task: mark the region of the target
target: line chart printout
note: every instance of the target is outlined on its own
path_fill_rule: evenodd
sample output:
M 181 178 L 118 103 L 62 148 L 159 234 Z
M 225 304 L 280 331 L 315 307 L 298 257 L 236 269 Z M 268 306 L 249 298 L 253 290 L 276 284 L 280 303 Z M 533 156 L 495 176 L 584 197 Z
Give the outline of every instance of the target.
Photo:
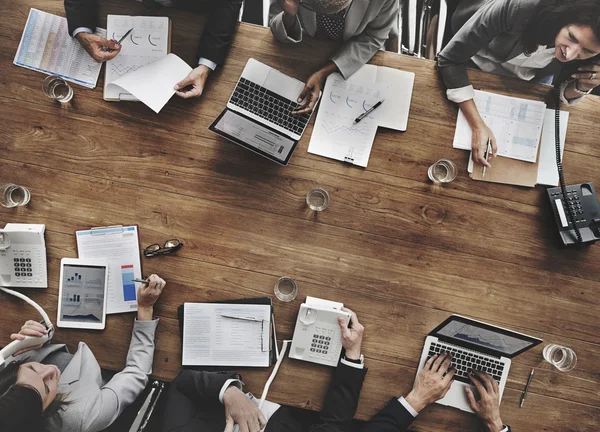
M 374 111 L 357 124 L 354 120 L 369 109 L 384 97 L 387 87 L 381 84 L 355 81 L 351 83 L 345 81 L 340 74 L 336 73 L 329 76 L 324 89 L 308 149 L 308 152 L 365 167 L 367 166 L 372 146 L 378 126 L 378 110 Z
M 67 22 L 65 18 L 31 8 L 29 14 L 18 49 L 13 62 L 16 65 L 47 74 L 57 75 L 68 81 L 93 89 L 96 85 L 102 64 L 95 61 L 84 49 L 80 43 L 69 35 Z M 106 30 L 97 28 L 95 33 L 106 38 Z
M 476 90 L 474 101 L 484 121 L 494 134 L 498 147 L 498 155 L 533 163 L 536 161 L 544 119 L 546 104 L 542 102 L 512 97 Z M 461 149 L 471 150 L 472 131 L 463 113 L 459 109 L 453 147 Z
M 168 54 L 169 22 L 168 17 L 107 15 L 107 38 L 119 40 L 126 32 L 133 28 L 133 30 L 121 44 L 122 46 L 120 53 L 113 59 L 106 62 L 106 83 L 104 95 L 105 99 L 115 99 L 138 100 L 115 83 L 119 78 L 139 69 L 163 57 Z

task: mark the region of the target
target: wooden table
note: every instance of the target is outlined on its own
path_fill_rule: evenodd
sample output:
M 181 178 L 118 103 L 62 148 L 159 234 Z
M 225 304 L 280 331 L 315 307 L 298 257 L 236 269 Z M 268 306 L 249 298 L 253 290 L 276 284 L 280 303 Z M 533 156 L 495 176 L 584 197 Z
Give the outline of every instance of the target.
M 291 338 L 297 310 L 307 295 L 342 301 L 356 312 L 366 328 L 363 349 L 369 369 L 356 417 L 367 420 L 393 396 L 405 395 L 412 386 L 425 335 L 452 313 L 470 316 L 572 347 L 579 357 L 576 370 L 562 374 L 542 361 L 542 345 L 519 357 L 513 362 L 502 405 L 502 418 L 516 430 L 545 431 L 596 431 L 600 429 L 600 246 L 581 251 L 557 249 L 553 219 L 546 207 L 545 187 L 522 188 L 471 181 L 465 172 L 469 153 L 451 148 L 458 108 L 447 101 L 434 62 L 379 52 L 372 62 L 417 73 L 407 132 L 379 130 L 367 170 L 306 153 L 313 124 L 309 126 L 288 167 L 281 167 L 212 135 L 206 128 L 222 110 L 249 56 L 303 80 L 323 62 L 336 46 L 308 39 L 301 46 L 276 44 L 268 29 L 241 24 L 225 66 L 214 74 L 201 100 L 186 101 L 175 98 L 157 115 L 142 104 L 103 102 L 101 87 L 91 90 L 76 86 L 72 105 L 65 109 L 45 98 L 41 90 L 42 75 L 12 65 L 30 6 L 63 15 L 62 0 L 16 0 L 0 3 L 0 162 L 0 181 L 28 185 L 33 196 L 26 208 L 0 209 L 0 222 L 46 223 L 49 286 L 48 290 L 24 290 L 55 318 L 60 258 L 76 256 L 74 230 L 96 226 L 138 223 L 143 246 L 179 237 L 186 245 L 176 255 L 142 260 L 145 274 L 158 273 L 169 282 L 155 312 L 160 316 L 153 375 L 171 380 L 180 368 L 181 353 L 176 307 L 185 301 L 207 301 L 273 294 L 273 284 L 283 274 L 298 280 L 301 294 L 292 303 L 275 302 L 277 333 L 281 339 Z M 600 188 L 599 98 L 589 97 L 571 111 L 564 159 L 567 182 L 593 181 Z M 268 397 L 273 401 L 319 410 L 332 370 L 328 368 L 286 359 Z M 79 340 L 86 340 L 103 367 L 118 369 L 124 365 L 134 315 L 110 315 L 105 332 L 58 330 L 54 340 L 75 349 Z M 420 431 L 476 431 L 476 417 L 446 407 L 432 406 L 423 411 L 413 426 Z M 193 65 L 196 46 L 205 18 L 169 9 L 173 22 L 173 51 Z M 548 87 L 469 71 L 475 88 L 541 100 L 549 91 Z M 37 313 L 20 301 L 0 294 L 2 344 L 27 319 L 36 319 Z M 459 176 L 452 184 L 436 187 L 427 180 L 427 166 L 443 156 L 458 162 Z M 319 215 L 306 209 L 305 192 L 318 184 L 331 194 L 331 207 Z M 101 13 L 142 14 L 141 4 L 115 0 L 102 4 Z M 248 389 L 259 395 L 270 370 L 242 371 Z M 519 410 L 519 397 L 532 366 L 537 370 L 525 405 Z

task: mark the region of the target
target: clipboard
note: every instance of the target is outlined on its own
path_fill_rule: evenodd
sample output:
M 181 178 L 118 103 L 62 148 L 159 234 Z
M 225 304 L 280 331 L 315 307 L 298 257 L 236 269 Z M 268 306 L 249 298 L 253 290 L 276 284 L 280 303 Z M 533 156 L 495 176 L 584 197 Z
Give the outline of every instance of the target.
M 506 157 L 496 157 L 491 162 L 492 167 L 487 168 L 485 177 L 482 176 L 483 165 L 473 162 L 473 172 L 469 174 L 470 178 L 477 181 L 483 181 L 529 187 L 534 187 L 537 183 L 541 144 L 539 145 L 535 163 L 523 161 Z
M 106 62 L 104 73 L 103 96 L 104 101 L 110 101 L 114 102 L 123 101 L 128 101 L 141 102 L 136 97 L 126 92 L 120 93 L 118 97 L 115 97 L 111 91 L 107 90 L 108 82 L 108 68 L 111 67 L 111 62 L 110 60 Z M 168 29 L 167 52 L 165 55 L 171 53 L 172 29 L 172 21 L 169 17 L 168 22 Z M 125 17 L 129 17 L 134 18 L 135 16 L 122 15 Z M 107 34 L 107 38 L 111 36 Z
M 103 227 L 96 227 L 86 230 L 75 230 L 76 244 L 79 258 L 87 258 L 106 259 L 109 264 L 109 275 L 107 307 L 107 314 L 133 312 L 137 311 L 137 288 L 132 279 L 141 278 L 143 273 L 141 257 L 139 230 L 138 225 L 115 225 Z
M 277 362 L 278 352 L 278 348 L 277 348 L 273 307 L 272 301 L 270 297 L 256 297 L 258 298 L 253 298 L 230 300 L 226 300 L 210 302 L 204 302 L 207 303 L 230 304 L 246 304 L 250 305 L 254 304 L 261 305 L 269 305 L 271 312 L 271 325 L 272 335 L 269 348 L 270 356 L 269 367 Z M 183 369 L 202 371 L 217 371 L 236 370 L 240 368 L 240 366 L 182 366 Z M 184 311 L 184 303 L 178 307 L 177 311 L 180 333 L 180 340 L 183 346 Z

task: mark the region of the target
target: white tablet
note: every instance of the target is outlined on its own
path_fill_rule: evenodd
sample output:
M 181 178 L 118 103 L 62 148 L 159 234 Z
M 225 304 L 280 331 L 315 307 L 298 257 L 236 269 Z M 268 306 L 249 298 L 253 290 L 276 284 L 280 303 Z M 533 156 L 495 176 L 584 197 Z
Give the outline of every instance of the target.
M 107 301 L 108 269 L 108 264 L 106 260 L 88 259 L 78 259 L 62 258 L 61 263 L 59 297 L 57 320 L 58 327 L 70 328 L 93 329 L 101 330 L 105 328 Z

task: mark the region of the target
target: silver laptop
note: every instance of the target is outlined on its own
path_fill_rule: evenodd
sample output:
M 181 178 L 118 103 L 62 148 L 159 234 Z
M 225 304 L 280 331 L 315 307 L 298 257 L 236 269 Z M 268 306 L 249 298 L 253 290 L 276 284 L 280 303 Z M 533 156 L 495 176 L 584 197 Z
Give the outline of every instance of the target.
M 500 399 L 502 397 L 511 363 L 511 359 L 541 343 L 541 339 L 526 335 L 460 316 L 454 314 L 427 335 L 417 374 L 421 372 L 427 360 L 436 354 L 447 352 L 452 355 L 452 363 L 456 369 L 454 377 L 454 382 L 445 397 L 436 403 L 453 407 L 472 413 L 464 388 L 470 387 L 476 395 L 478 390 L 470 383 L 468 375 L 473 370 L 480 370 L 493 377 L 499 385 Z
M 282 165 L 287 165 L 291 156 L 307 125 L 312 113 L 291 116 L 291 112 L 302 106 L 297 100 L 305 84 L 251 58 L 247 63 L 225 109 L 211 125 L 210 130 L 231 141 Z

